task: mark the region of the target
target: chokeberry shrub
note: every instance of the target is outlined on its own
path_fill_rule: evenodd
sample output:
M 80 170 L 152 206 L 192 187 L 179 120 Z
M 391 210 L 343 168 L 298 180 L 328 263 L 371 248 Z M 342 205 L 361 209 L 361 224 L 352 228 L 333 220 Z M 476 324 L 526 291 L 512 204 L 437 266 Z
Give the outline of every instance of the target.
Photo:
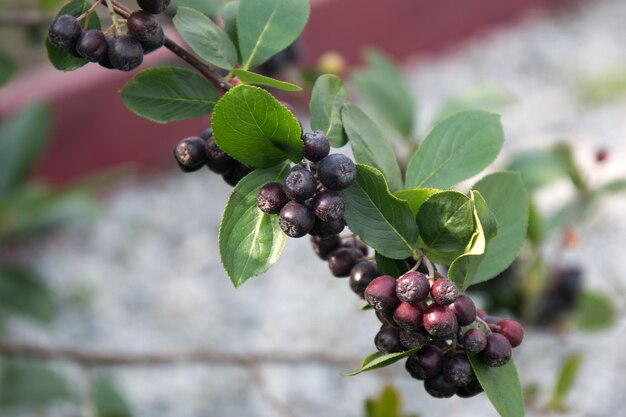
M 410 158 L 401 164 L 388 137 L 400 134 L 406 148 L 415 148 L 414 106 L 397 69 L 381 54 L 368 54 L 369 68 L 355 72 L 353 80 L 374 112 L 388 120 L 389 127 L 383 128 L 350 100 L 342 80 L 334 75 L 320 75 L 313 86 L 309 108 L 311 127 L 305 131 L 291 108 L 272 96 L 272 88 L 297 93 L 301 87 L 260 74 L 269 60 L 294 43 L 308 21 L 309 0 L 243 0 L 225 5 L 216 21 L 191 8 L 179 7 L 172 22 L 191 51 L 166 37 L 154 15 L 166 10 L 169 0 L 139 1 L 140 10 L 131 11 L 114 0 L 75 0 L 64 7 L 50 29 L 47 42 L 50 60 L 60 70 L 74 70 L 90 61 L 126 72 L 141 65 L 145 54 L 163 45 L 196 71 L 173 66 L 143 69 L 119 91 L 124 104 L 137 115 L 161 123 L 211 115 L 211 125 L 201 132 L 188 132 L 173 149 L 176 162 L 185 173 L 206 167 L 234 187 L 224 211 L 219 233 L 219 251 L 226 272 L 236 287 L 268 270 L 278 261 L 288 237 L 297 238 L 309 235 L 313 252 L 326 262 L 331 276 L 349 278 L 347 286 L 371 308 L 382 324 L 373 341 L 377 352 L 366 357 L 360 369 L 347 375 L 376 369 L 406 358 L 407 373 L 423 382 L 426 393 L 436 397 L 470 397 L 484 391 L 503 417 L 524 415 L 520 384 L 511 351 L 523 341 L 523 328 L 516 322 L 482 315 L 465 291 L 471 286 L 493 278 L 512 263 L 525 240 L 529 201 L 518 172 L 493 172 L 464 191 L 451 190 L 457 184 L 482 172 L 498 155 L 505 140 L 498 115 L 482 111 L 462 111 L 443 119 L 426 135 Z M 103 31 L 94 10 L 101 3 L 109 8 L 112 26 Z M 350 144 L 355 160 L 331 149 Z

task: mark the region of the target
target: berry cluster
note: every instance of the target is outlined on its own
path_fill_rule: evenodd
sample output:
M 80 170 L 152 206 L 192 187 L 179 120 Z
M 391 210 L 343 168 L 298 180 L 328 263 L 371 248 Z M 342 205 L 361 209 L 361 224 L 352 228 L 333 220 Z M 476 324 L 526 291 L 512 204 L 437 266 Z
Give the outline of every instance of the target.
M 205 165 L 212 171 L 221 175 L 229 185 L 234 186 L 245 176 L 253 170 L 242 164 L 231 157 L 219 148 L 214 139 L 212 129 L 209 127 L 202 132 L 197 136 L 188 137 L 180 141 L 174 148 L 173 152 L 178 165 L 183 172 L 191 172 L 199 170 Z
M 127 33 L 122 35 L 117 32 L 117 22 L 113 22 L 113 35 L 95 29 L 83 30 L 80 22 L 91 13 L 88 12 L 78 18 L 67 14 L 57 16 L 50 26 L 48 33 L 48 39 L 52 45 L 69 51 L 72 55 L 83 58 L 91 62 L 98 63 L 105 68 L 129 71 L 139 66 L 143 61 L 143 56 L 163 46 L 165 38 L 163 29 L 154 15 L 160 13 L 169 5 L 170 0 L 138 0 L 138 4 L 143 10 L 133 11 L 125 22 Z
M 309 233 L 322 239 L 339 234 L 344 228 L 346 223 L 344 219 L 345 203 L 337 191 L 345 189 L 352 185 L 356 178 L 356 170 L 353 161 L 343 154 L 330 154 L 330 145 L 328 139 L 321 131 L 307 132 L 302 137 L 304 144 L 304 156 L 308 160 L 294 166 L 286 176 L 282 184 L 275 182 L 264 185 L 257 194 L 257 204 L 260 210 L 266 213 L 279 214 L 279 224 L 284 233 L 291 237 L 301 237 Z
M 425 390 L 433 397 L 446 398 L 455 394 L 461 397 L 471 397 L 483 391 L 474 373 L 467 355 L 474 354 L 486 365 L 491 367 L 504 366 L 511 358 L 513 348 L 521 344 L 524 333 L 523 327 L 515 320 L 503 320 L 488 316 L 481 310 L 477 309 L 469 296 L 460 294 L 455 283 L 443 277 L 432 281 L 423 273 L 411 270 L 397 279 L 387 275 L 375 277 L 367 286 L 364 293 L 365 300 L 376 312 L 377 317 L 383 323 L 375 338 L 376 349 L 385 354 L 406 351 L 419 346 L 423 346 L 418 352 L 408 357 L 405 367 L 412 377 L 424 381 Z

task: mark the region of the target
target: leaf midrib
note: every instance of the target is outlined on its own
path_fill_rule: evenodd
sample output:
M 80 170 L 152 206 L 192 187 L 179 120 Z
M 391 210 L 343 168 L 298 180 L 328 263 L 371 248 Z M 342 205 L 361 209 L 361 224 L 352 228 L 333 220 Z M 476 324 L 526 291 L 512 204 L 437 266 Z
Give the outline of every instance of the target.
M 256 54 L 258 49 L 262 43 L 264 37 L 266 32 L 268 31 L 274 17 L 278 8 L 278 5 L 282 2 L 280 0 L 275 3 L 274 8 L 257 39 L 257 41 L 250 54 L 246 62 L 242 68 L 247 71 Z

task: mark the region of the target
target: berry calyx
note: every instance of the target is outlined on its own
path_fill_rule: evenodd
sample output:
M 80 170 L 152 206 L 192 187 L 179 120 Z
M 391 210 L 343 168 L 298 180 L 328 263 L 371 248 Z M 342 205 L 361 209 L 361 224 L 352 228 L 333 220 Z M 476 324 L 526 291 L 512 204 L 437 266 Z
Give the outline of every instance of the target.
M 513 348 L 519 346 L 522 342 L 524 335 L 524 330 L 521 324 L 514 320 L 509 319 L 505 319 L 498 322 L 498 328 L 497 332 L 501 334 L 507 338 Z
M 107 54 L 107 42 L 105 36 L 102 31 L 93 29 L 82 33 L 76 44 L 76 49 L 77 53 L 90 62 L 100 62 Z
M 310 161 L 317 162 L 328 156 L 330 149 L 330 144 L 325 134 L 321 131 L 306 132 L 302 137 L 304 144 L 304 157 Z
M 377 311 L 381 313 L 385 316 L 392 316 L 393 312 L 400 302 L 396 294 L 396 282 L 394 278 L 388 275 L 384 275 L 376 278 L 368 285 L 364 293 L 366 302 Z
M 82 29 L 76 17 L 66 14 L 60 15 L 55 18 L 50 27 L 48 33 L 48 39 L 53 46 L 64 49 L 70 49 L 74 47 L 78 40 L 82 32 Z
M 353 248 L 339 248 L 331 253 L 328 258 L 328 266 L 333 276 L 338 277 L 346 277 L 350 275 L 352 269 L 361 257 L 361 252 Z
M 431 291 L 431 295 L 433 299 L 437 304 L 442 305 L 448 305 L 454 302 L 458 295 L 458 289 L 455 283 L 447 279 L 439 279 L 432 284 Z
M 166 10 L 170 3 L 170 0 L 137 0 L 138 6 L 142 9 L 153 14 L 159 14 Z
M 265 185 L 260 189 L 256 199 L 258 208 L 265 213 L 277 213 L 290 201 L 284 192 L 281 183 L 272 182 Z
M 326 188 L 336 191 L 345 189 L 352 185 L 356 179 L 356 168 L 352 160 L 346 156 L 341 154 L 331 154 L 322 159 L 319 163 L 317 170 L 318 178 Z
M 291 237 L 302 237 L 311 231 L 315 222 L 315 216 L 312 209 L 307 206 L 294 201 L 289 201 L 281 210 L 279 216 L 279 225 L 285 234 Z
M 141 44 L 145 54 L 149 53 L 163 46 L 165 36 L 162 28 L 154 15 L 144 10 L 138 10 L 133 12 L 132 12 L 127 21 L 128 32 L 134 36 Z
M 326 222 L 335 221 L 342 219 L 345 211 L 345 203 L 342 197 L 332 190 L 323 190 L 316 194 L 312 204 L 315 213 L 318 218 Z
M 455 314 L 446 307 L 433 303 L 426 310 L 423 315 L 423 321 L 426 331 L 433 337 L 439 339 L 446 339 L 455 335 L 458 329 L 458 326 Z
M 464 294 L 460 294 L 454 302 L 449 308 L 455 313 L 459 326 L 465 326 L 471 324 L 476 318 L 476 308 L 474 303 L 472 299 L 468 296 Z
M 175 147 L 173 152 L 176 160 L 180 168 L 185 172 L 191 172 L 200 169 L 206 161 L 206 156 L 204 150 L 204 141 L 199 137 L 193 136 L 195 137 L 189 137 L 179 142 Z
M 511 358 L 512 354 L 512 348 L 508 339 L 500 333 L 490 333 L 487 337 L 487 343 L 485 348 L 479 355 L 480 360 L 488 366 L 493 367 L 497 367 L 505 365 Z
M 284 179 L 284 186 L 285 192 L 289 198 L 298 202 L 303 202 L 313 197 L 316 191 L 316 180 L 312 173 L 299 165 L 295 165 Z
M 381 353 L 386 354 L 400 352 L 404 351 L 405 349 L 400 342 L 399 337 L 399 330 L 391 326 L 383 325 L 380 329 L 378 333 L 376 334 L 374 342 L 376 347 Z
M 376 263 L 372 261 L 368 260 L 359 262 L 353 267 L 350 273 L 350 277 L 349 284 L 352 291 L 363 299 L 365 290 L 370 283 L 377 277 L 380 276 Z
M 108 59 L 114 68 L 125 72 L 130 71 L 138 67 L 143 61 L 144 52 L 141 44 L 134 36 L 126 34 L 114 37 L 107 37 L 108 49 Z
M 400 277 L 397 281 L 396 293 L 398 297 L 401 301 L 413 304 L 417 304 L 426 299 L 430 290 L 430 284 L 427 277 L 422 273 L 414 271 L 410 271 Z
M 438 347 L 432 344 L 428 344 L 407 359 L 405 367 L 411 376 L 416 379 L 421 380 L 431 378 L 441 373 L 444 362 L 444 355 Z
M 473 328 L 468 330 L 463 336 L 462 341 L 464 347 L 467 352 L 476 354 L 481 352 L 486 347 L 487 341 L 487 337 L 484 332 L 477 328 Z

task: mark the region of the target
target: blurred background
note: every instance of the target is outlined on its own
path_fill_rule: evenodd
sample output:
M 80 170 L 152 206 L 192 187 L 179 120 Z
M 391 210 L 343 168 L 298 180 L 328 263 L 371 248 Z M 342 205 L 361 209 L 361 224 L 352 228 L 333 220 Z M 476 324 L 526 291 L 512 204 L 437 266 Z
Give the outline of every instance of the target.
M 486 398 L 434 400 L 406 373 L 402 364 L 349 378 L 339 373 L 358 367 L 361 358 L 375 350 L 372 342 L 379 325 L 373 314 L 359 311 L 360 300 L 314 256 L 306 239 L 290 239 L 277 266 L 236 291 L 221 268 L 217 246 L 218 226 L 231 187 L 207 169 L 188 175 L 177 170 L 171 152 L 175 143 L 208 127 L 208 119 L 158 125 L 135 116 L 124 107 L 117 92 L 132 75 L 89 65 L 70 73 L 55 70 L 48 61 L 43 44 L 48 25 L 63 4 L 60 0 L 0 0 L 0 416 L 86 417 L 307 416 L 497 416 Z M 493 169 L 519 169 L 533 200 L 527 242 L 517 261 L 496 279 L 473 290 L 482 307 L 497 315 L 516 317 L 527 326 L 525 342 L 515 353 L 529 416 L 623 416 L 626 358 L 621 352 L 626 339 L 626 281 L 622 256 L 626 245 L 626 41 L 626 3 L 622 0 L 465 0 L 428 1 L 312 0 L 311 19 L 298 42 L 258 70 L 309 88 L 320 73 L 333 72 L 347 80 L 350 96 L 384 124 L 402 161 L 409 153 L 398 121 L 368 93 L 375 82 L 408 95 L 414 145 L 437 120 L 463 109 L 480 108 L 501 113 L 507 142 Z M 216 0 L 175 0 L 161 19 L 172 37 L 171 19 L 178 5 L 192 6 L 213 17 L 223 2 Z M 280 93 L 278 97 L 292 104 L 306 129 L 309 93 Z M 142 68 L 175 62 L 172 53 L 163 49 L 147 57 Z M 397 67 L 397 77 L 380 69 L 380 60 Z M 464 192 L 474 179 L 459 187 Z

